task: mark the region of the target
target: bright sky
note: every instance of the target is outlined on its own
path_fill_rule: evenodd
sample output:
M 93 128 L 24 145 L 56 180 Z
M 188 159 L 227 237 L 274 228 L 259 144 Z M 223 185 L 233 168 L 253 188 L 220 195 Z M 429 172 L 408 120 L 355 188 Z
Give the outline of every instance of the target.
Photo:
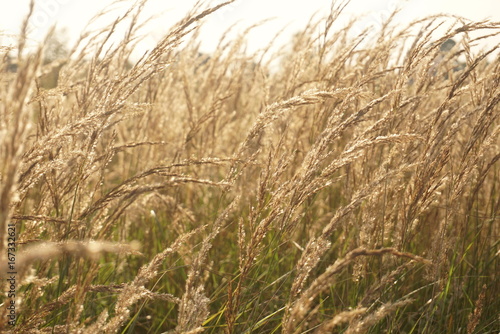
M 237 0 L 236 2 L 215 13 L 207 19 L 202 34 L 203 48 L 208 51 L 214 48 L 221 35 L 228 27 L 237 22 L 241 29 L 267 18 L 275 18 L 257 29 L 249 36 L 248 46 L 251 51 L 264 45 L 283 27 L 288 26 L 281 40 L 289 39 L 291 35 L 305 25 L 311 16 L 317 12 L 321 17 L 327 14 L 331 4 L 331 0 Z M 351 15 L 368 14 L 363 22 L 377 25 L 381 18 L 386 17 L 397 4 L 404 8 L 397 19 L 402 22 L 408 22 L 413 19 L 431 14 L 446 13 L 462 16 L 472 20 L 480 20 L 488 18 L 494 21 L 500 21 L 500 0 L 352 0 L 346 9 L 345 20 Z M 49 27 L 54 24 L 59 28 L 67 27 L 69 39 L 75 40 L 90 18 L 112 0 L 36 0 L 35 11 L 33 17 L 33 29 L 31 37 L 35 40 L 41 40 Z M 145 11 L 146 15 L 164 14 L 146 29 L 148 33 L 142 45 L 150 49 L 171 24 L 182 17 L 196 0 L 150 0 Z M 12 35 L 17 34 L 22 21 L 28 10 L 29 0 L 0 0 L 0 45 L 16 45 Z M 134 0 L 121 0 L 124 5 L 133 4 Z M 213 3 L 219 3 L 224 0 L 214 0 Z M 500 43 L 497 38 L 494 43 Z

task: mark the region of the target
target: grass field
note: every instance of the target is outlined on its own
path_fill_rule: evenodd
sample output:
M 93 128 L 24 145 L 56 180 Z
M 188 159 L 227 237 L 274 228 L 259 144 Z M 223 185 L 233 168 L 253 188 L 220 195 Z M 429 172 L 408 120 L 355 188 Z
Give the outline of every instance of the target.
M 354 22 L 338 29 L 335 24 L 344 4 L 335 4 L 325 18 L 313 20 L 283 48 L 268 47 L 253 54 L 245 52 L 245 34 L 235 40 L 223 39 L 215 54 L 201 54 L 197 34 L 202 19 L 220 8 L 196 7 L 138 62 L 129 57 L 140 33 L 141 2 L 106 28 L 86 34 L 64 58 L 47 60 L 47 49 L 27 50 L 29 15 L 24 23 L 17 47 L 0 47 L 0 212 L 2 280 L 1 333 L 428 333 L 500 333 L 500 249 L 500 76 L 499 45 L 482 50 L 475 45 L 500 35 L 500 22 L 470 22 L 457 17 L 433 16 L 401 26 L 388 21 L 377 31 L 355 32 Z M 120 43 L 108 43 L 121 25 L 128 31 Z M 44 79 L 55 67 L 58 71 L 50 84 Z

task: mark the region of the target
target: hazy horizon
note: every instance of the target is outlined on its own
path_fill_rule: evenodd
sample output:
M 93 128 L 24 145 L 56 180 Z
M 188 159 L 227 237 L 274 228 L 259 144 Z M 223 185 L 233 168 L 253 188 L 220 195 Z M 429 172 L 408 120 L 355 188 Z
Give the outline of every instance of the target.
M 276 45 L 286 44 L 294 34 L 305 26 L 312 15 L 326 16 L 331 6 L 331 0 L 313 0 L 291 4 L 285 0 L 261 1 L 240 0 L 223 8 L 207 18 L 200 35 L 201 49 L 211 53 L 216 47 L 222 35 L 233 25 L 231 37 L 236 36 L 248 27 L 259 22 L 267 21 L 254 29 L 247 37 L 247 48 L 251 53 L 268 44 L 279 31 L 283 30 Z M 395 19 L 396 23 L 404 24 L 418 18 L 441 13 L 460 16 L 476 21 L 487 19 L 494 21 L 500 20 L 500 2 L 492 0 L 482 0 L 473 2 L 453 1 L 379 0 L 371 1 L 351 0 L 336 24 L 345 24 L 351 17 L 362 16 L 358 24 L 359 28 L 370 25 L 376 28 L 397 6 L 402 9 Z M 103 1 L 92 0 L 84 2 L 72 0 L 37 0 L 35 4 L 35 8 L 31 21 L 30 38 L 34 45 L 42 40 L 51 26 L 56 25 L 60 38 L 67 38 L 67 45 L 74 43 L 90 19 L 100 11 L 113 2 L 109 0 Z M 196 1 L 190 0 L 177 3 L 171 1 L 151 0 L 146 3 L 142 18 L 157 15 L 142 31 L 144 36 L 135 55 L 141 55 L 146 49 L 151 49 L 168 30 L 173 25 L 186 14 Z M 28 12 L 29 0 L 23 0 L 13 3 L 0 5 L 0 44 L 6 46 L 15 46 L 21 23 Z M 119 4 L 100 22 L 105 23 L 110 22 L 136 1 L 115 1 Z M 500 38 L 495 38 L 492 43 L 500 43 Z M 208 3 L 217 4 L 224 1 L 209 1 Z M 118 34 L 114 37 L 118 40 L 122 35 Z M 99 28 L 99 22 L 93 26 Z

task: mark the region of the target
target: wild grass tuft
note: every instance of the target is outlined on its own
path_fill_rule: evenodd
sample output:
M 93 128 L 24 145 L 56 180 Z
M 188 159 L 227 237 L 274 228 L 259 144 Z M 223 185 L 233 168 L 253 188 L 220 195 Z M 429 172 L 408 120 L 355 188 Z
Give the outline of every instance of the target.
M 314 19 L 286 45 L 276 51 L 273 43 L 251 55 L 245 50 L 245 38 L 254 26 L 232 41 L 224 36 L 215 52 L 209 55 L 200 52 L 198 34 L 203 19 L 231 1 L 212 7 L 200 3 L 168 32 L 154 48 L 135 61 L 130 57 L 145 23 L 140 14 L 147 1 L 138 1 L 123 15 L 99 31 L 85 30 L 75 46 L 61 59 L 48 59 L 43 45 L 34 50 L 27 47 L 33 1 L 16 46 L 0 46 L 0 249 L 2 279 L 7 274 L 8 228 L 16 229 L 16 326 L 6 323 L 11 297 L 1 295 L 0 331 L 7 333 L 451 333 L 496 333 L 500 327 L 499 310 L 500 168 L 500 73 L 499 44 L 482 50 L 477 42 L 492 41 L 500 32 L 499 22 L 472 22 L 462 18 L 443 16 L 426 17 L 403 26 L 394 24 L 392 15 L 378 31 L 356 31 L 356 21 L 340 27 L 338 20 L 348 2 L 334 3 L 325 18 Z M 127 32 L 119 43 L 110 43 L 125 26 Z M 0 280 L 1 291 L 9 291 L 7 279 Z

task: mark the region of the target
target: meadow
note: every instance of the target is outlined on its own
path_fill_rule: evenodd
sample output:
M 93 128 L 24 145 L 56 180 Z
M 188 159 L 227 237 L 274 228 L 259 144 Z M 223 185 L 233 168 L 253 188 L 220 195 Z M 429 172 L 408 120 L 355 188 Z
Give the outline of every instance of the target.
M 357 31 L 355 20 L 339 28 L 336 24 L 346 3 L 334 1 L 331 12 L 311 20 L 286 46 L 275 49 L 273 43 L 250 55 L 246 50 L 245 38 L 251 28 L 234 40 L 224 36 L 214 54 L 201 52 L 198 34 L 204 19 L 232 1 L 213 7 L 199 4 L 138 61 L 131 58 L 145 22 L 140 15 L 145 1 L 139 1 L 126 13 L 99 31 L 86 31 L 68 53 L 51 60 L 43 42 L 36 50 L 28 49 L 30 16 L 26 17 L 17 45 L 0 47 L 0 225 L 1 288 L 0 333 L 436 333 L 498 333 L 500 329 L 500 249 L 500 74 L 499 45 L 479 49 L 478 44 L 500 35 L 500 22 L 471 22 L 464 18 L 441 15 L 419 19 L 404 26 L 393 22 L 393 15 L 380 27 Z M 108 42 L 124 28 L 120 43 Z

